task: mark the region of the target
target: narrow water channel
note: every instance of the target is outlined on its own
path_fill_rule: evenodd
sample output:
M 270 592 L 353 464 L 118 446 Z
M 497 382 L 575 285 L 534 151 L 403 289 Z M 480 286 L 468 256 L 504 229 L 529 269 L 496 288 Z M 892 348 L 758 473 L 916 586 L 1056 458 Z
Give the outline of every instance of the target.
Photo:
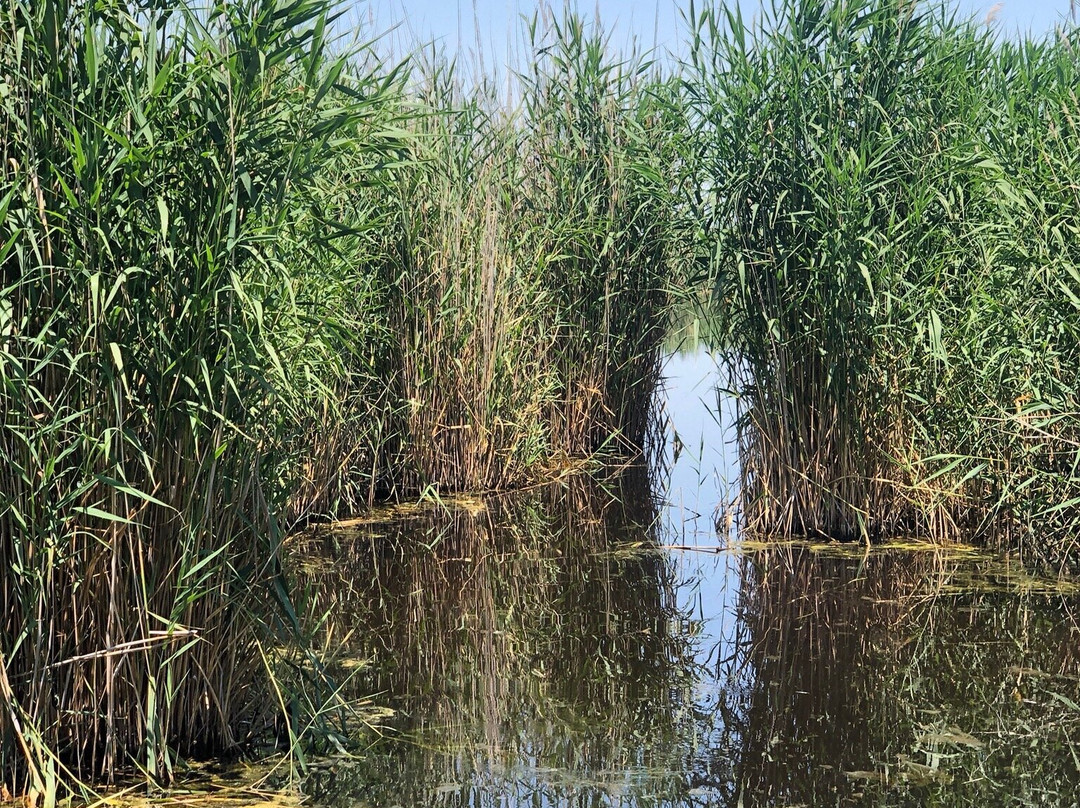
M 1080 788 L 1080 598 L 1070 587 L 1030 577 L 1021 567 L 962 547 L 936 551 L 916 544 L 866 548 L 797 544 L 742 544 L 725 516 L 736 474 L 728 404 L 718 407 L 712 358 L 698 350 L 671 358 L 665 400 L 668 442 L 658 468 L 630 468 L 598 480 L 575 477 L 518 494 L 435 505 L 314 537 L 301 549 L 298 575 L 328 618 L 325 631 L 335 673 L 354 692 L 390 709 L 360 759 L 333 759 L 314 766 L 304 788 L 316 806 L 552 806 L 1076 805 Z

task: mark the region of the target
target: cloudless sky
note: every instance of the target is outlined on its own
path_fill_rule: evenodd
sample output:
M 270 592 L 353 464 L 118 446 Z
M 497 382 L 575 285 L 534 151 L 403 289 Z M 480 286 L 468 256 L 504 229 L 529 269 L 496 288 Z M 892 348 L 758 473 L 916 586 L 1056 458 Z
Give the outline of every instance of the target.
M 532 15 L 538 4 L 527 0 L 353 0 L 355 11 L 381 31 L 397 26 L 393 34 L 401 43 L 435 40 L 441 41 L 449 52 L 458 52 L 462 43 L 465 51 L 475 51 L 478 29 L 486 58 L 505 62 L 508 44 L 516 44 L 520 30 L 518 22 L 522 14 Z M 581 0 L 576 4 L 580 11 L 591 16 L 597 12 L 616 44 L 622 44 L 635 35 L 643 47 L 651 48 L 655 41 L 662 48 L 675 48 L 679 39 L 680 23 L 679 9 L 688 7 L 689 0 Z M 1070 14 L 1070 0 L 1006 0 L 1000 3 L 983 0 L 952 0 L 959 12 L 983 19 L 996 6 L 1000 6 L 996 14 L 998 30 L 1005 36 L 1024 30 L 1041 33 L 1051 30 Z M 747 18 L 759 8 L 759 0 L 744 0 L 741 4 Z M 562 0 L 553 0 L 551 6 L 562 8 Z

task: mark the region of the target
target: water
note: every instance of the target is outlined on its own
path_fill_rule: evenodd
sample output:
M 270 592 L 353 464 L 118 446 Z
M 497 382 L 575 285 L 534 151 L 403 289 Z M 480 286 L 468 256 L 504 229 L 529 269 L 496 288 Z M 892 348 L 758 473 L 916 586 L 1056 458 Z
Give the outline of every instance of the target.
M 732 415 L 726 402 L 717 411 L 711 359 L 700 351 L 672 360 L 666 411 L 672 422 L 661 475 L 633 467 L 599 481 L 575 477 L 512 496 L 459 501 L 369 519 L 334 533 L 311 537 L 299 554 L 298 575 L 321 615 L 330 671 L 348 693 L 394 711 L 377 719 L 368 747 L 356 759 L 335 754 L 317 762 L 304 785 L 312 804 L 328 806 L 563 806 L 1076 805 L 1080 784 L 1080 641 L 1076 618 L 1080 598 L 1067 586 L 1036 579 L 1014 564 L 960 547 L 944 553 L 915 545 L 866 549 L 792 543 L 761 548 L 739 544 L 724 517 L 737 467 L 725 427 Z

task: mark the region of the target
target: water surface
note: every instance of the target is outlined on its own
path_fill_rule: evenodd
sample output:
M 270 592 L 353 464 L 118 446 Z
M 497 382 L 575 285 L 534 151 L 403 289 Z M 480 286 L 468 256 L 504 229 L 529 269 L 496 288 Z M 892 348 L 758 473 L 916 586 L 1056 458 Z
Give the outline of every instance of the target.
M 1031 577 L 1021 568 L 963 547 L 940 551 L 918 545 L 865 548 L 799 544 L 743 545 L 725 517 L 736 469 L 727 434 L 731 404 L 717 405 L 710 356 L 696 351 L 669 364 L 667 445 L 657 468 L 630 467 L 598 479 L 573 477 L 519 494 L 445 503 L 311 537 L 298 551 L 297 574 L 328 619 L 324 636 L 333 674 L 350 690 L 392 710 L 361 757 L 321 760 L 304 785 L 313 804 L 331 806 L 563 806 L 1076 805 L 1080 785 L 1079 598 L 1071 588 Z

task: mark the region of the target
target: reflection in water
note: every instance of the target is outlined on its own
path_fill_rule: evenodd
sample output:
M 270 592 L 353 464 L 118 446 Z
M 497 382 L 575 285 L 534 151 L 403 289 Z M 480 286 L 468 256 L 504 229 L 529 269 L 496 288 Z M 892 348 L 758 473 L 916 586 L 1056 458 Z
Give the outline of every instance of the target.
M 546 804 L 561 804 L 584 789 L 625 798 L 677 793 L 682 739 L 692 725 L 692 686 L 698 675 L 688 617 L 676 609 L 673 563 L 655 550 L 655 511 L 643 471 L 631 469 L 605 487 L 581 478 L 512 498 L 493 498 L 481 504 L 429 509 L 391 523 L 366 525 L 331 537 L 334 563 L 307 567 L 306 575 L 319 593 L 318 613 L 332 613 L 337 630 L 346 624 L 352 632 L 346 654 L 371 661 L 352 684 L 362 692 L 379 692 L 397 712 L 388 739 L 367 755 L 371 765 L 355 771 L 355 779 L 337 775 L 309 785 L 320 802 L 421 805 L 439 797 L 439 804 L 502 805 L 511 793 L 520 805 L 542 796 Z M 310 560 L 315 546 L 300 553 Z
M 315 768 L 305 787 L 315 805 L 553 806 L 968 805 L 1075 805 L 1080 783 L 1080 672 L 1075 593 L 1036 582 L 1005 563 L 958 550 L 948 553 L 897 547 L 848 551 L 832 546 L 729 547 L 712 523 L 730 468 L 708 451 L 724 442 L 703 406 L 696 426 L 686 401 L 668 401 L 674 431 L 705 451 L 667 453 L 667 478 L 654 481 L 639 467 L 600 482 L 578 479 L 516 495 L 428 508 L 311 537 L 297 550 L 294 574 L 310 590 L 333 674 L 354 692 L 397 710 L 384 732 L 356 762 L 337 759 Z M 696 374 L 709 366 L 698 357 L 675 366 L 684 394 L 711 403 Z
M 862 557 L 839 557 L 789 545 L 743 557 L 740 614 L 749 641 L 717 670 L 730 681 L 734 670 L 743 686 L 725 691 L 724 719 L 740 726 L 737 779 L 748 804 L 994 804 L 1007 794 L 1013 804 L 1073 805 L 1080 778 L 1076 744 L 1080 739 L 1080 709 L 1069 706 L 1078 699 L 1077 636 L 1072 612 L 1078 600 L 1061 592 L 1018 594 L 1007 585 L 1014 571 L 998 562 L 906 550 L 880 550 Z M 986 591 L 996 582 L 1000 591 Z

